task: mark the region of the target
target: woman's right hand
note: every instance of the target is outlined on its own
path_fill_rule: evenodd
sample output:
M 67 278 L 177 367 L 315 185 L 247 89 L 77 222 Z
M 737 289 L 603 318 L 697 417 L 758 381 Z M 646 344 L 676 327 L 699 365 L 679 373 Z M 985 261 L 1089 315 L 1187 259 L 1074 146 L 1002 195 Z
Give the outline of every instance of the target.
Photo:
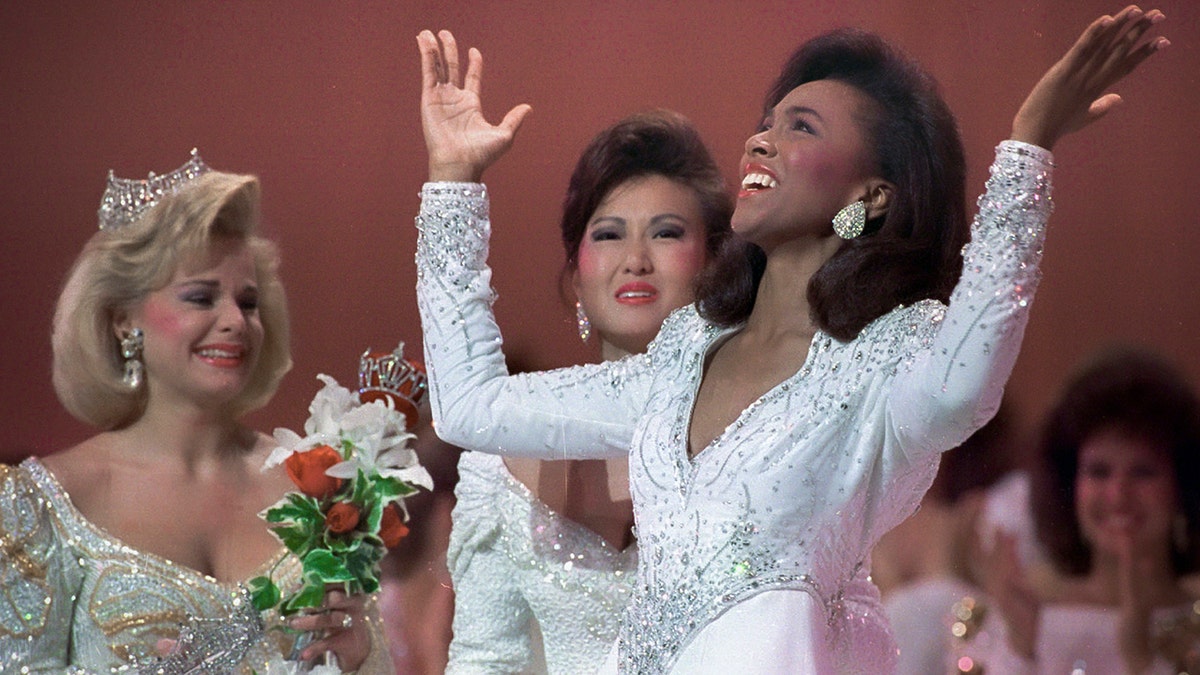
M 458 47 L 452 34 L 444 30 L 435 35 L 426 29 L 417 36 L 422 69 L 421 117 L 429 159 L 429 181 L 480 182 L 483 171 L 493 163 L 510 147 L 516 132 L 531 108 L 525 104 L 518 105 L 509 111 L 498 125 L 489 124 L 483 117 L 480 98 L 482 56 L 475 47 L 468 50 L 468 63 L 465 76 L 461 81 Z

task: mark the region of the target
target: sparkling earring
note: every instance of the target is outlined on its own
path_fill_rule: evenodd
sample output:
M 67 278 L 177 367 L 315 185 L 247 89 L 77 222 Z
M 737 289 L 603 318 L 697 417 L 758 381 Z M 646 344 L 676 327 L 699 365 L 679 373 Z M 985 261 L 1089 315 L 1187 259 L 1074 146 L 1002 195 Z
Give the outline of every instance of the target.
M 591 326 L 590 321 L 585 312 L 580 301 L 577 300 L 575 305 L 576 311 L 576 318 L 579 337 L 585 343 L 589 340 L 591 333 Z
M 143 382 L 143 363 L 141 359 L 143 350 L 144 332 L 139 328 L 134 328 L 131 332 L 122 338 L 120 343 L 121 349 L 121 354 L 125 360 L 124 365 L 123 383 L 131 390 L 137 390 Z
M 833 219 L 833 229 L 839 237 L 849 240 L 861 235 L 866 225 L 866 206 L 864 201 L 855 201 L 840 210 Z

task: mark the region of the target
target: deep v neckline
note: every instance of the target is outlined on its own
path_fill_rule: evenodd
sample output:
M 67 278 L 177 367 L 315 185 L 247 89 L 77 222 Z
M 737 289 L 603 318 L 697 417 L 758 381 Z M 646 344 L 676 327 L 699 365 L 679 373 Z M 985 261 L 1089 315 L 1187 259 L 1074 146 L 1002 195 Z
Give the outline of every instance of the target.
M 745 326 L 741 325 L 713 335 L 696 359 L 691 379 L 691 390 L 681 411 L 683 432 L 681 450 L 683 462 L 694 471 L 701 463 L 702 458 L 715 453 L 710 452 L 747 423 L 755 411 L 778 392 L 787 391 L 810 371 L 816 350 L 815 346 L 824 333 L 817 329 L 809 341 L 807 354 L 798 369 L 762 393 L 741 410 L 738 415 L 703 447 L 695 453 L 691 453 L 691 430 L 700 387 L 703 383 L 707 362 L 721 346 L 738 334 Z
M 75 505 L 66 489 L 52 472 L 36 458 L 30 458 L 27 462 L 36 479 L 48 489 L 57 508 L 65 509 L 67 513 L 62 515 L 68 516 L 98 538 L 114 546 L 132 551 L 170 569 L 174 570 L 185 576 L 202 581 L 209 585 L 227 589 L 232 589 L 258 576 L 264 575 L 278 564 L 288 554 L 288 550 L 281 545 L 279 549 L 244 579 L 222 580 L 189 566 L 175 561 L 156 553 L 132 546 L 92 521 Z

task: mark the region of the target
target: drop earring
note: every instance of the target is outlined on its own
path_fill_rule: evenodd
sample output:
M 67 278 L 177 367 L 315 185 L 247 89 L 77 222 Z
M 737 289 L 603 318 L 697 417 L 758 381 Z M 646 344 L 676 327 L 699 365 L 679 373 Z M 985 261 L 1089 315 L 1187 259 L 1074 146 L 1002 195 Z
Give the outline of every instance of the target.
M 135 328 L 120 340 L 121 354 L 124 359 L 124 373 L 121 381 L 131 390 L 136 390 L 142 385 L 144 369 L 142 360 L 144 333 L 140 328 Z
M 586 343 L 589 339 L 591 334 L 591 326 L 590 321 L 585 312 L 580 301 L 575 302 L 576 314 L 576 318 L 578 333 L 581 340 Z
M 866 223 L 866 206 L 864 201 L 855 201 L 840 210 L 833 218 L 833 229 L 838 236 L 847 240 L 855 238 L 863 233 Z

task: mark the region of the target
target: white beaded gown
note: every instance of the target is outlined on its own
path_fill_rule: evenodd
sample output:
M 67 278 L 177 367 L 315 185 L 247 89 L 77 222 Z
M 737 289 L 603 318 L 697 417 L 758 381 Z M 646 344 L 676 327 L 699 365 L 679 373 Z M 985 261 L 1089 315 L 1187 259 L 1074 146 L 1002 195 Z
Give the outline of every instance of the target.
M 844 343 L 818 331 L 800 370 L 752 404 L 710 445 L 689 458 L 687 443 L 690 418 L 707 354 L 736 331 L 708 324 L 691 306 L 672 313 L 648 351 L 619 361 L 509 376 L 505 367 L 486 259 L 490 232 L 486 191 L 479 183 L 426 183 L 418 221 L 418 301 L 422 316 L 433 413 L 438 433 L 455 446 L 501 454 L 560 459 L 574 451 L 598 457 L 628 455 L 639 550 L 637 579 L 621 626 L 616 667 L 623 673 L 732 672 L 885 673 L 894 669 L 896 648 L 869 575 L 869 552 L 882 534 L 913 512 L 934 477 L 940 452 L 958 445 L 994 414 L 1019 348 L 1039 273 L 1044 227 L 1050 212 L 1050 152 L 1021 142 L 1001 142 L 964 257 L 964 271 L 948 306 L 931 300 L 897 308 L 866 326 L 856 339 Z
M 447 559 L 455 590 L 455 615 L 447 675 L 482 674 L 545 673 L 552 675 L 580 675 L 596 671 L 615 640 L 621 616 L 629 598 L 636 565 L 636 544 L 618 551 L 595 532 L 551 510 L 510 473 L 499 456 L 466 451 L 460 460 L 453 525 Z
M 86 519 L 71 503 L 69 495 L 40 461 L 31 457 L 18 466 L 0 465 L 0 673 L 91 675 L 135 672 L 156 656 L 156 643 L 162 639 L 178 639 L 181 626 L 191 618 L 214 619 L 229 627 L 247 615 L 239 604 L 246 601 L 236 582 L 223 582 L 160 557 L 129 547 Z M 257 637 L 237 663 L 215 662 L 206 673 L 267 674 L 269 664 L 279 667 L 291 651 L 296 637 L 280 630 L 281 618 L 273 611 L 264 616 L 267 632 Z M 392 675 L 393 669 L 379 623 L 377 607 L 373 601 L 368 606 L 372 643 L 371 654 L 358 672 L 362 675 Z M 285 593 L 300 587 L 301 562 L 282 548 L 254 574 L 267 573 L 276 563 L 275 578 Z

